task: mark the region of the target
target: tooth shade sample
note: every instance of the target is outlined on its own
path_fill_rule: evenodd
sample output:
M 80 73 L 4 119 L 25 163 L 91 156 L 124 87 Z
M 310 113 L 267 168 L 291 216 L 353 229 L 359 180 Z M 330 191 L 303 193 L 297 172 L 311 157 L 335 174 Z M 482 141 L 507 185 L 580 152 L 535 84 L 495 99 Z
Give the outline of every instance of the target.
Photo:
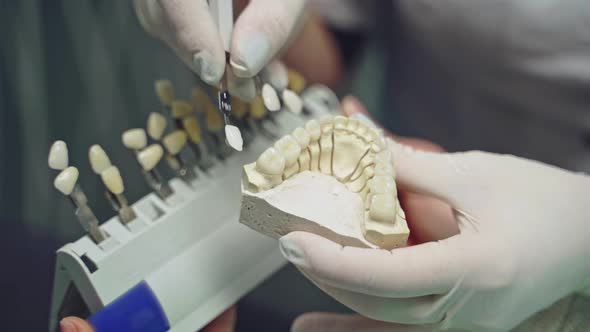
M 148 118 L 147 127 L 147 132 L 150 137 L 155 140 L 160 140 L 162 137 L 166 128 L 167 124 L 166 118 L 161 114 L 157 112 L 151 112 Z
M 50 168 L 57 170 L 63 170 L 67 168 L 69 163 L 68 150 L 66 143 L 64 141 L 58 140 L 53 143 L 50 149 L 48 157 L 48 164 Z
M 58 174 L 54 181 L 54 187 L 65 195 L 70 195 L 72 192 L 77 182 L 79 175 L 79 170 L 75 167 L 67 167 Z
M 181 130 L 176 130 L 163 138 L 162 142 L 167 151 L 172 155 L 176 155 L 182 150 L 185 145 L 187 141 L 187 136 L 185 132 Z
M 232 114 L 235 118 L 239 120 L 244 118 L 248 111 L 248 107 L 247 104 L 239 99 L 232 99 Z
M 379 132 L 369 133 L 370 129 L 360 122 L 341 116 L 331 117 L 327 116 L 318 121 L 313 120 L 276 142 L 273 150 L 265 152 L 256 163 L 248 164 L 243 167 L 244 174 L 242 184 L 242 211 L 241 222 L 260 232 L 277 238 L 292 231 L 307 231 L 326 237 L 343 245 L 353 245 L 362 247 L 391 249 L 406 245 L 409 233 L 405 216 L 399 204 L 393 171 L 393 157 L 387 149 L 375 149 L 375 141 L 382 139 Z M 358 217 L 354 223 L 340 219 L 321 219 L 322 211 L 342 210 L 355 203 L 344 200 L 349 193 L 362 203 L 351 214 Z M 343 198 L 335 205 L 316 204 L 323 194 Z M 262 162 L 278 156 L 284 157 L 284 163 Z M 323 187 L 312 190 L 309 182 L 325 183 Z M 297 197 L 304 200 L 311 196 L 314 203 L 300 204 Z M 286 194 L 296 191 L 298 187 L 307 188 L 296 195 Z M 336 184 L 328 184 L 324 179 Z
M 157 80 L 155 83 L 155 90 L 158 97 L 160 101 L 163 105 L 170 106 L 174 98 L 174 93 L 172 83 L 168 80 Z
M 295 139 L 299 145 L 301 149 L 303 149 L 307 148 L 310 143 L 311 138 L 310 135 L 304 128 L 298 127 L 293 131 L 292 135 Z
M 242 151 L 243 149 L 243 141 L 242 136 L 240 130 L 236 126 L 230 125 L 226 125 L 225 128 L 225 133 L 228 144 L 233 148 L 238 151 Z
M 175 119 L 182 118 L 191 114 L 194 110 L 191 104 L 188 103 L 184 101 L 176 100 L 172 102 L 172 115 Z
M 158 144 L 153 144 L 141 151 L 137 154 L 137 158 L 142 167 L 146 171 L 151 171 L 158 163 L 161 159 L 163 155 L 163 148 Z
M 283 63 L 277 60 L 270 62 L 264 69 L 263 72 L 263 80 L 270 83 L 277 91 L 281 91 L 287 88 L 289 83 L 289 78 L 287 69 Z
M 282 154 L 285 159 L 287 167 L 297 162 L 297 160 L 301 151 L 301 148 L 296 140 L 290 135 L 286 135 L 277 141 L 274 145 L 275 149 Z
M 130 149 L 135 150 L 143 149 L 147 144 L 147 137 L 144 129 L 138 128 L 130 129 L 124 132 L 122 136 L 122 141 L 125 147 Z
M 267 112 L 263 102 L 262 97 L 258 96 L 253 100 L 253 101 L 250 106 L 250 114 L 252 119 L 257 120 L 262 119 L 266 116 Z
M 91 167 L 95 174 L 101 174 L 103 171 L 111 166 L 111 162 L 109 158 L 105 152 L 100 145 L 94 145 L 90 146 L 89 153 L 89 159 Z
M 209 99 L 209 96 L 200 88 L 194 88 L 192 92 L 192 100 L 197 112 L 205 112 L 211 103 Z
M 288 110 L 293 113 L 297 114 L 301 113 L 301 112 L 303 108 L 303 103 L 300 97 L 294 92 L 290 90 L 287 89 L 282 91 L 282 98 L 285 105 Z
M 223 124 L 223 119 L 220 113 L 217 109 L 213 108 L 214 109 L 208 109 L 206 112 L 206 119 L 207 129 L 210 131 L 215 132 L 219 131 L 223 128 L 224 122 Z
M 201 134 L 201 130 L 198 121 L 195 117 L 191 116 L 184 118 L 182 120 L 183 129 L 184 128 L 188 136 L 188 137 L 193 143 L 198 144 L 200 143 L 202 138 Z
M 293 70 L 288 70 L 288 78 L 289 82 L 288 86 L 291 91 L 292 89 L 295 93 L 299 94 L 304 90 L 306 83 L 306 82 L 302 75 L 297 72 Z
M 111 193 L 119 195 L 124 192 L 124 186 L 122 178 L 118 169 L 116 166 L 111 166 L 105 170 L 100 174 L 102 180 L 104 184 Z
M 264 151 L 259 157 L 256 162 L 256 170 L 264 174 L 271 175 L 281 175 L 285 168 L 286 161 L 282 154 L 278 150 L 272 147 Z
M 264 102 L 265 107 L 270 111 L 272 112 L 279 111 L 281 106 L 280 103 L 277 93 L 271 85 L 267 83 L 265 83 L 262 88 L 262 98 Z
M 306 130 L 310 135 L 311 142 L 315 142 L 318 141 L 321 135 L 321 130 L 320 123 L 316 120 L 311 120 L 306 123 L 305 128 Z

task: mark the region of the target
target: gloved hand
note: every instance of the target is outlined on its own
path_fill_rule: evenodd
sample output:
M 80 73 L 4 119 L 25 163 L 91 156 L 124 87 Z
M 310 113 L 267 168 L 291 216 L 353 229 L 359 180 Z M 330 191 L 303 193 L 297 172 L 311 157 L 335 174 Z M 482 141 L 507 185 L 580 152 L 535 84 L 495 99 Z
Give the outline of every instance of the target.
M 526 318 L 583 285 L 590 276 L 590 218 L 585 208 L 590 199 L 590 177 L 518 157 L 476 151 L 461 153 L 437 153 L 418 151 L 390 140 L 399 187 L 439 198 L 451 204 L 461 234 L 444 239 L 390 251 L 344 247 L 316 235 L 302 232 L 291 233 L 280 239 L 280 247 L 284 256 L 293 263 L 315 284 L 337 300 L 365 317 L 328 314 L 307 314 L 294 323 L 293 331 L 428 331 L 444 329 L 465 329 L 477 331 L 507 331 Z M 433 228 L 439 220 L 432 220 Z M 416 326 L 395 324 L 421 324 Z
M 207 0 L 134 0 L 135 8 L 141 24 L 149 33 L 167 43 L 190 68 L 208 84 L 217 84 L 222 77 L 225 69 L 225 54 L 218 30 L 210 13 Z M 231 65 L 236 76 L 246 78 L 254 77 L 286 44 L 302 22 L 306 1 L 301 0 L 278 1 L 274 0 L 251 0 L 235 22 L 231 48 Z

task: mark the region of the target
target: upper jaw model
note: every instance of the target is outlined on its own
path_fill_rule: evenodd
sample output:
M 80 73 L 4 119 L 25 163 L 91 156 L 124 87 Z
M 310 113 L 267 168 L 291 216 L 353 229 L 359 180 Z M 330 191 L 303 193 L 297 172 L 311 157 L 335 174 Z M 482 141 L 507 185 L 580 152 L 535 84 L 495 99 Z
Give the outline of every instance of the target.
M 404 212 L 398 202 L 392 156 L 380 131 L 365 125 L 354 119 L 341 116 L 327 116 L 317 120 L 311 120 L 302 128 L 295 129 L 292 134 L 283 137 L 261 154 L 257 161 L 243 166 L 242 196 L 240 222 L 263 234 L 277 238 L 293 231 L 305 231 L 317 234 L 345 246 L 391 249 L 406 245 L 409 234 Z

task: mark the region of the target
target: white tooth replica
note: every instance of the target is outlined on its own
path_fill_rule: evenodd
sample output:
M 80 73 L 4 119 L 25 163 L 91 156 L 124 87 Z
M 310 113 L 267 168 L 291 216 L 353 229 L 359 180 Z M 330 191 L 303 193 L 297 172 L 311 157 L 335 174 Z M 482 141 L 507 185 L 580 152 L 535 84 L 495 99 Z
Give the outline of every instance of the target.
M 151 112 L 148 118 L 147 127 L 147 132 L 150 137 L 155 140 L 160 140 L 162 137 L 166 128 L 167 124 L 166 118 L 160 113 L 156 112 Z
M 64 141 L 58 140 L 53 143 L 50 149 L 48 160 L 48 164 L 50 168 L 57 170 L 63 170 L 67 168 L 69 163 L 68 150 L 66 143 Z
M 158 144 L 153 144 L 141 151 L 137 154 L 137 158 L 142 167 L 146 171 L 151 171 L 159 162 L 162 158 L 164 152 L 162 146 Z
M 270 84 L 266 83 L 265 83 L 262 88 L 262 98 L 265 106 L 268 110 L 272 112 L 279 111 L 281 107 L 279 98 L 276 91 Z
M 71 166 L 66 168 L 60 172 L 57 176 L 54 181 L 54 187 L 65 195 L 70 195 L 72 192 L 77 182 L 79 175 L 79 170 L 75 167 Z
M 89 158 L 91 166 L 95 174 L 101 174 L 105 170 L 111 166 L 111 162 L 109 158 L 105 152 L 100 145 L 94 145 L 90 146 L 89 153 Z
M 226 125 L 225 127 L 225 131 L 226 139 L 229 145 L 234 149 L 238 151 L 242 151 L 243 149 L 243 139 L 240 131 L 238 127 L 231 125 Z
M 132 150 L 139 150 L 144 148 L 147 144 L 147 137 L 144 129 L 138 128 L 133 129 L 126 130 L 122 135 L 122 141 L 125 147 Z
M 187 141 L 187 136 L 185 132 L 181 130 L 176 130 L 164 137 L 162 142 L 167 151 L 172 155 L 177 155 L 182 150 L 185 145 Z
M 118 169 L 116 166 L 110 166 L 101 173 L 100 174 L 102 180 L 104 184 L 110 192 L 116 195 L 121 195 L 124 191 L 124 186 L 122 178 Z
M 342 116 L 310 120 L 303 128 L 297 128 L 293 133 L 278 140 L 273 147 L 264 152 L 255 163 L 245 165 L 242 186 L 242 204 L 240 222 L 263 234 L 277 238 L 293 231 L 305 231 L 314 233 L 346 246 L 390 249 L 405 246 L 409 235 L 409 229 L 397 197 L 392 155 L 385 147 L 385 140 L 380 131 L 369 127 L 359 121 Z
M 296 93 L 291 90 L 287 89 L 285 89 L 282 93 L 282 99 L 287 109 L 291 112 L 295 114 L 300 114 L 303 108 L 303 103 L 301 99 Z
M 156 94 L 158 97 L 162 105 L 166 106 L 170 106 L 174 98 L 174 92 L 173 87 L 171 81 L 167 80 L 157 80 L 155 83 L 155 88 Z

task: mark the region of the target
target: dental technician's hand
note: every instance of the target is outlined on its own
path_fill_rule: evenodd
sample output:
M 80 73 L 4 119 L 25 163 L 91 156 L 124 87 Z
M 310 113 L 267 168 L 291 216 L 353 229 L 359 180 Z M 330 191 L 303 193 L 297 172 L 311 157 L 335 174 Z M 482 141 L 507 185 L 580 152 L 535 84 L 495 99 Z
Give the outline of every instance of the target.
M 168 44 L 188 66 L 206 82 L 210 84 L 217 84 L 222 77 L 225 69 L 225 53 L 218 30 L 210 13 L 207 0 L 134 0 L 135 8 L 142 26 L 151 34 Z M 305 0 L 278 1 L 274 0 L 251 0 L 236 20 L 232 37 L 231 52 L 231 65 L 236 76 L 246 78 L 254 77 L 288 42 L 303 20 L 306 4 Z
M 292 331 L 426 331 L 450 329 L 464 329 L 478 331 L 507 331 L 526 318 L 583 285 L 590 276 L 590 226 L 586 207 L 590 201 L 590 178 L 537 162 L 516 157 L 475 151 L 462 153 L 437 153 L 420 151 L 390 140 L 399 186 L 415 192 L 432 196 L 448 202 L 454 208 L 454 216 L 459 225 L 460 234 L 448 238 L 390 251 L 344 247 L 316 235 L 302 232 L 291 233 L 280 239 L 281 252 L 315 284 L 334 298 L 363 316 L 316 313 L 304 315 L 295 322 Z M 439 220 L 431 220 L 433 227 Z

